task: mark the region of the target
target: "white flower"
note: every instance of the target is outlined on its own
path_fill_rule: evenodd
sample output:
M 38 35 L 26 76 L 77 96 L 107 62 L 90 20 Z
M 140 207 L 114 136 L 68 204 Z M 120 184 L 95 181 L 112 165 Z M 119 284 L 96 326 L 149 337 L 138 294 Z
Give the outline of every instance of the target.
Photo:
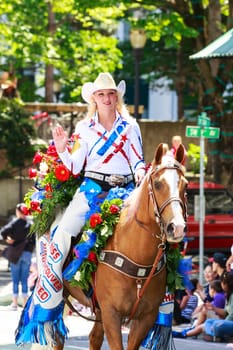
M 80 281 L 81 275 L 80 271 L 77 271 L 74 277 L 74 278 L 76 281 Z
M 101 234 L 100 232 L 101 236 L 108 236 L 108 226 L 106 225 L 104 225 L 101 230 Z
M 48 171 L 48 166 L 46 162 L 41 162 L 39 168 L 40 172 L 44 174 L 46 174 Z

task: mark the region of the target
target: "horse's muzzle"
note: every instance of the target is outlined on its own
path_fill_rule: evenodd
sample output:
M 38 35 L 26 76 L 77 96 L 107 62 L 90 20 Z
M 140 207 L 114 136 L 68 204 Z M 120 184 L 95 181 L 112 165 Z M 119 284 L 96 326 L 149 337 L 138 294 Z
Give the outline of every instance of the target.
M 185 224 L 176 225 L 173 223 L 169 223 L 166 229 L 166 233 L 167 241 L 170 243 L 178 243 L 182 241 L 185 235 L 187 228 Z

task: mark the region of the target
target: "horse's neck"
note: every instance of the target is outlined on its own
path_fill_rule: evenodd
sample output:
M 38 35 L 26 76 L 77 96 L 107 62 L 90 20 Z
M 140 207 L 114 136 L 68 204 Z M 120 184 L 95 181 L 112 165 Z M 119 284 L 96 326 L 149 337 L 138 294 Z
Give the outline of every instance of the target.
M 116 227 L 114 234 L 108 242 L 106 248 L 118 251 L 128 256 L 133 260 L 135 260 L 139 263 L 144 263 L 146 258 L 150 264 L 155 253 L 155 238 L 158 233 L 159 235 L 159 228 L 155 221 L 155 218 L 148 191 L 148 185 L 145 181 L 136 192 L 130 199 L 130 200 L 122 211 L 119 222 Z

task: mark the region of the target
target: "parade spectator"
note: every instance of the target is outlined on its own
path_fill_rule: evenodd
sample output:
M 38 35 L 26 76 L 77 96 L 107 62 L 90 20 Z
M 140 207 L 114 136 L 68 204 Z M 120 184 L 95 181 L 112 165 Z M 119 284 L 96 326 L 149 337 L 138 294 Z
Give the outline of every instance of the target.
M 205 288 L 199 288 L 197 291 L 203 303 L 207 301 L 211 302 L 213 299 L 210 294 L 209 291 L 209 284 L 217 278 L 217 273 L 213 271 L 213 268 L 211 263 L 210 263 L 206 265 L 204 269 L 204 278 L 207 283 L 206 284 L 204 287 Z
M 195 328 L 191 329 L 184 329 L 180 332 L 176 332 L 176 336 L 183 338 L 191 336 L 195 336 L 201 333 L 205 332 L 204 339 L 210 341 L 215 341 L 217 338 L 221 340 L 226 336 L 233 336 L 233 271 L 225 272 L 221 277 L 221 287 L 225 293 L 226 301 L 225 307 L 223 308 L 215 306 L 214 303 L 210 303 L 206 304 L 206 308 L 218 317 L 212 318 L 207 318 L 205 322 L 196 326 Z
M 228 272 L 232 270 L 233 270 L 233 244 L 231 247 L 231 254 L 226 263 L 226 269 Z
M 4 257 L 9 261 L 11 274 L 13 285 L 13 289 L 12 304 L 7 308 L 10 310 L 16 311 L 18 307 L 19 289 L 20 283 L 21 285 L 23 302 L 24 306 L 28 297 L 28 279 L 31 261 L 32 253 L 34 249 L 35 245 L 35 241 L 34 236 L 29 236 L 30 226 L 31 222 L 26 219 L 26 213 L 27 209 L 23 203 L 18 203 L 15 211 L 16 215 L 9 223 L 2 227 L 0 233 L 6 242 L 7 243 L 7 247 L 3 253 Z
M 202 333 L 203 332 L 204 322 L 208 319 L 220 319 L 221 317 L 216 310 L 220 309 L 224 309 L 225 305 L 225 300 L 226 300 L 224 292 L 221 285 L 221 281 L 219 280 L 215 280 L 210 282 L 209 291 L 210 295 L 213 299 L 212 303 L 208 302 L 204 303 L 197 315 L 195 315 L 195 311 L 192 316 L 194 319 L 196 316 L 196 320 L 194 323 L 194 328 L 185 330 L 183 330 L 182 334 L 186 337 L 196 336 Z
M 213 273 L 214 271 L 221 280 L 221 277 L 226 270 L 226 266 L 227 258 L 225 254 L 219 252 L 214 254 L 212 259 L 212 263 Z
M 233 271 L 225 272 L 221 277 L 221 281 L 222 287 L 226 295 L 226 305 L 224 309 L 217 308 L 212 305 L 212 310 L 216 312 L 220 317 L 225 319 L 219 320 L 207 319 L 204 325 L 204 330 L 206 334 L 211 336 L 214 340 L 218 338 L 223 339 L 227 336 L 233 337 Z
M 192 318 L 192 315 L 197 306 L 198 302 L 198 298 L 195 294 L 195 292 L 197 288 L 198 280 L 194 278 L 195 279 L 191 279 L 191 284 L 192 282 L 193 287 L 191 290 L 185 289 L 185 293 L 180 301 L 179 306 L 179 312 L 177 309 L 173 316 L 174 318 L 175 324 L 177 325 L 185 323 L 190 323 Z
M 170 154 L 174 157 L 175 157 L 176 152 L 180 144 L 182 144 L 182 137 L 178 135 L 176 135 L 172 137 L 172 145 L 170 150 L 169 153 Z M 182 165 L 185 165 L 187 157 L 187 153 L 185 150 L 185 155 L 183 160 Z

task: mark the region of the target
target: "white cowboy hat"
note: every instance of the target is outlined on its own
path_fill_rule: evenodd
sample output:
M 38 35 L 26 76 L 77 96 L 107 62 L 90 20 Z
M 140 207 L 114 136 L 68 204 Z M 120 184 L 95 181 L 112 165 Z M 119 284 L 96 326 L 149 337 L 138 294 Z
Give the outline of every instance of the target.
M 81 95 L 82 93 L 82 98 L 88 103 L 90 103 L 90 98 L 93 93 L 99 90 L 109 89 L 113 89 L 117 91 L 123 96 L 125 92 L 126 88 L 125 80 L 121 80 L 119 84 L 117 86 L 113 78 L 110 73 L 100 73 L 94 82 L 88 82 L 83 85 Z

